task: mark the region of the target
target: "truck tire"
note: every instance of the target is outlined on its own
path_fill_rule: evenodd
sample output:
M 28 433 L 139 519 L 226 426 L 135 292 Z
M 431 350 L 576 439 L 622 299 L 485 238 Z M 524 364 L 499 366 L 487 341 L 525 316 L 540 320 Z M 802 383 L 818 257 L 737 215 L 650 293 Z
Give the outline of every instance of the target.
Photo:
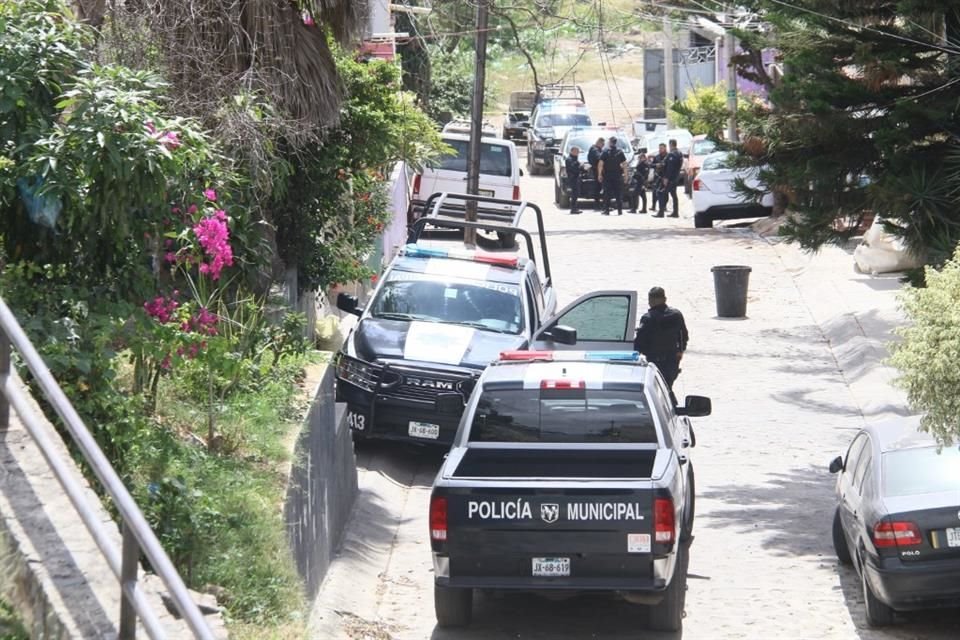
M 675 632 L 681 630 L 685 602 L 688 562 L 688 545 L 679 542 L 677 549 L 677 559 L 673 577 L 665 592 L 664 597 L 660 603 L 650 608 L 649 613 L 648 627 L 652 630 Z
M 846 539 L 842 527 L 842 523 L 840 517 L 839 506 L 835 511 L 832 526 L 832 538 L 834 549 L 840 564 L 848 566 L 852 564 L 852 559 Z
M 860 569 L 861 581 L 864 597 L 866 618 L 868 626 L 876 628 L 889 626 L 893 624 L 894 620 L 894 610 L 876 597 L 870 587 L 867 579 L 863 561 L 861 558 Z
M 435 610 L 438 627 L 463 627 L 470 624 L 472 616 L 472 602 L 473 590 L 469 589 L 445 587 L 435 584 L 434 589 Z
M 566 209 L 570 207 L 570 196 L 563 189 L 556 185 L 555 181 L 555 199 L 559 208 Z
M 684 519 L 680 534 L 680 539 L 681 543 L 688 543 L 693 537 L 692 533 L 695 514 L 695 477 L 691 466 L 689 473 L 688 487 L 687 490 L 688 500 L 684 512 Z
M 695 228 L 713 228 L 713 220 L 705 213 L 696 213 L 694 217 L 694 224 Z

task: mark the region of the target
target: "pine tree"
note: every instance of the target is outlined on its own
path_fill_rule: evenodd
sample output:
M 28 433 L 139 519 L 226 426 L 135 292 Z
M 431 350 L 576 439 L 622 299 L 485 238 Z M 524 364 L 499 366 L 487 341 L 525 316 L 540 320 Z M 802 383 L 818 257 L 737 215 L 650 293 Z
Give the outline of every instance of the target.
M 957 162 L 957 137 L 960 132 L 960 33 L 960 9 L 953 0 L 755 0 L 755 6 L 772 29 L 740 33 L 745 51 L 738 60 L 742 73 L 768 82 L 771 109 L 767 117 L 745 129 L 745 149 L 761 167 L 768 184 L 788 196 L 791 214 L 781 232 L 810 250 L 850 237 L 867 212 L 874 212 L 931 264 L 943 264 L 960 240 L 960 173 Z M 753 65 L 764 47 L 776 47 L 785 72 L 783 78 L 775 84 Z

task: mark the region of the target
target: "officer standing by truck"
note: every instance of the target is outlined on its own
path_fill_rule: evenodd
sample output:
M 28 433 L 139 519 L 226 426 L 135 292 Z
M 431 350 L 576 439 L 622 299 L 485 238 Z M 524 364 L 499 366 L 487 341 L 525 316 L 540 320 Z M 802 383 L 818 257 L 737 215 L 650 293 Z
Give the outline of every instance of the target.
M 667 306 L 667 299 L 663 288 L 655 285 L 648 294 L 649 311 L 643 315 L 635 335 L 634 349 L 644 355 L 648 361 L 656 365 L 670 388 L 670 395 L 676 407 L 677 401 L 672 389 L 673 384 L 680 372 L 679 367 L 689 339 L 689 335 L 682 313 L 677 309 Z
M 600 157 L 600 175 L 602 184 L 604 205 L 602 215 L 610 215 L 610 198 L 615 198 L 619 216 L 623 214 L 623 166 L 626 161 L 625 153 L 617 145 L 617 139 L 614 135 L 609 138 L 607 148 Z
M 577 207 L 580 194 L 581 178 L 581 174 L 582 166 L 580 162 L 579 155 L 580 149 L 576 146 L 572 146 L 569 151 L 569 154 L 565 160 L 565 168 L 568 185 L 570 189 L 570 214 L 580 214 L 581 210 Z
M 593 175 L 595 187 L 595 191 L 594 196 L 595 204 L 599 209 L 601 194 L 600 165 L 601 156 L 604 151 L 605 143 L 604 139 L 601 137 L 592 145 L 588 151 L 587 161 L 591 168 Z

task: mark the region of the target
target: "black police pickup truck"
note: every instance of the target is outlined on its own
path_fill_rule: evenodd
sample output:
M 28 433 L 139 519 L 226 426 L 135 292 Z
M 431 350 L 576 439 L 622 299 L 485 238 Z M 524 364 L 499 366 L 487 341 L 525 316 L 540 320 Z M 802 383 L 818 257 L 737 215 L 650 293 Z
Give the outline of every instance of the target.
M 661 630 L 679 630 L 683 613 L 688 551 L 694 516 L 694 476 L 689 454 L 696 441 L 688 417 L 710 415 L 710 399 L 688 395 L 684 407 L 674 408 L 660 372 L 634 352 L 525 352 L 507 352 L 479 378 L 454 444 L 432 487 L 429 518 L 435 577 L 435 608 L 439 626 L 458 626 L 470 623 L 473 590 L 578 591 L 615 591 L 629 601 L 650 605 L 649 626 Z
M 552 284 L 540 209 L 529 203 L 513 202 L 519 213 L 508 218 L 508 225 L 516 225 L 524 209 L 535 211 L 540 232 L 540 266 L 536 263 L 532 235 L 520 227 L 497 224 L 493 216 L 479 222 L 429 217 L 415 221 L 409 243 L 387 268 L 363 311 L 354 297 L 341 294 L 337 307 L 360 316 L 336 359 L 337 401 L 347 403 L 346 416 L 355 438 L 378 438 L 448 445 L 453 441 L 466 402 L 481 372 L 505 349 L 569 349 L 578 343 L 592 349 L 626 349 L 632 342 L 636 318 L 636 291 L 599 291 L 582 296 L 558 312 Z M 466 226 L 524 240 L 527 258 L 518 252 L 464 250 L 461 234 Z M 456 243 L 424 240 L 426 225 L 461 233 Z M 509 201 L 476 198 L 500 204 Z M 460 200 L 477 197 L 457 195 Z

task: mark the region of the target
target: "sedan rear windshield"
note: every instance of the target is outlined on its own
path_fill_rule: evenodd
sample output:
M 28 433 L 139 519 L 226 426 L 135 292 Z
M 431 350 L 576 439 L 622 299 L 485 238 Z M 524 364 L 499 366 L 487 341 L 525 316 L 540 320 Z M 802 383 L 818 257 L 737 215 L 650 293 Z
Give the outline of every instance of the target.
M 882 472 L 883 494 L 890 497 L 943 492 L 960 492 L 960 450 L 955 446 L 943 449 L 938 453 L 936 447 L 927 447 L 884 452 L 882 456 Z
M 499 144 L 481 143 L 481 161 L 480 170 L 481 174 L 503 177 L 512 177 L 513 170 L 511 154 L 507 145 Z M 444 139 L 445 143 L 453 148 L 453 153 L 441 156 L 436 169 L 460 172 L 467 172 L 468 149 L 469 145 L 468 141 Z
M 712 152 L 716 149 L 716 143 L 711 140 L 701 140 L 693 143 L 693 155 L 703 156 Z
M 480 398 L 473 420 L 469 440 L 479 442 L 555 443 L 657 443 L 657 433 L 652 415 L 643 391 L 617 391 L 586 389 L 515 389 L 485 391 Z

